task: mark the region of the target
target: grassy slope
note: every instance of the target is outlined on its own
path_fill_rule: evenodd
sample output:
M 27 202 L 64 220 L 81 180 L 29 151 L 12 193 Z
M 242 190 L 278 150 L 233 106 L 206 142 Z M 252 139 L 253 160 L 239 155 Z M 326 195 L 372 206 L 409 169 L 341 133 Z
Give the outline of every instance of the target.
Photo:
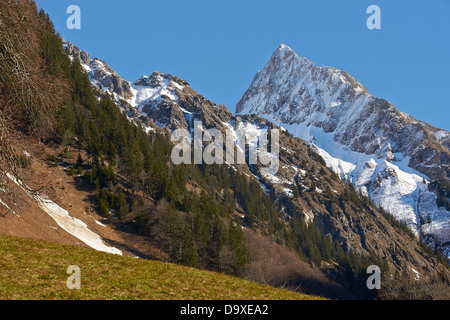
M 267 286 L 224 275 L 157 261 L 151 261 L 102 253 L 94 250 L 73 246 L 65 246 L 54 243 L 12 237 L 0 236 L 0 299 L 95 299 L 102 300 L 106 299 L 193 300 L 211 300 L 215 299 L 236 300 L 267 299 L 271 300 L 316 299 L 313 297 Z M 66 272 L 68 265 L 78 265 L 81 270 L 81 290 L 69 290 L 65 284 L 69 276 Z

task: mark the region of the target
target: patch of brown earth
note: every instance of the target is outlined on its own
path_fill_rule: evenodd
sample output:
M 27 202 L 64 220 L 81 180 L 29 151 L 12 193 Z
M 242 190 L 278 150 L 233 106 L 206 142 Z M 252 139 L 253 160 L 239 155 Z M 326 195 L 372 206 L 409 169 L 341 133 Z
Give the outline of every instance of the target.
M 44 145 L 28 142 L 21 147 L 30 155 L 30 165 L 24 169 L 25 183 L 34 190 L 45 195 L 62 208 L 68 211 L 71 216 L 84 222 L 91 231 L 99 235 L 107 245 L 120 249 L 123 255 L 140 257 L 152 259 L 160 259 L 164 255 L 144 237 L 129 232 L 123 228 L 116 228 L 121 224 L 108 221 L 99 215 L 96 211 L 94 192 L 82 187 L 79 175 L 70 176 L 67 163 L 75 163 L 79 151 L 69 147 L 69 156 L 66 164 L 60 163 L 55 167 L 47 160 L 49 155 L 55 155 L 62 151 Z M 51 241 L 66 244 L 73 244 L 88 247 L 83 242 L 60 227 L 50 215 L 43 211 L 32 197 L 18 186 L 12 183 L 12 191 L 17 193 L 18 197 L 17 205 L 6 204 L 15 211 L 11 211 L 4 205 L 0 205 L 0 234 Z

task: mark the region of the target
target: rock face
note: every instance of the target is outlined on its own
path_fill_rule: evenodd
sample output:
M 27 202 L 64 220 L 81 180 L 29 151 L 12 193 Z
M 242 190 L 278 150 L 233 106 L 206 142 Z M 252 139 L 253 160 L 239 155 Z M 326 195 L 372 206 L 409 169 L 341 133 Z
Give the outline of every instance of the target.
M 430 230 L 429 226 L 421 226 L 419 222 L 420 218 L 430 216 L 436 225 L 432 236 L 441 243 L 450 242 L 449 229 L 450 213 L 437 207 L 433 196 L 428 189 L 426 181 L 450 177 L 449 132 L 429 125 L 399 111 L 386 100 L 374 97 L 355 79 L 343 71 L 328 66 L 320 67 L 306 58 L 298 56 L 292 49 L 282 44 L 275 52 L 262 71 L 257 72 L 251 85 L 239 101 L 236 108 L 237 114 L 258 114 L 286 128 L 296 136 L 304 139 L 314 146 L 325 159 L 328 165 L 344 179 L 348 179 L 362 191 L 395 215 L 399 220 L 404 220 L 415 230 Z
M 193 129 L 193 119 L 201 121 L 206 128 L 217 127 L 223 127 L 223 122 L 227 122 L 231 119 L 232 115 L 224 106 L 214 104 L 190 88 L 189 84 L 175 76 L 158 72 L 154 72 L 150 77 L 143 77 L 134 82 L 132 86 L 136 93 L 134 102 L 134 106 L 140 110 L 162 128 L 172 131 L 176 129 Z
M 128 82 L 123 79 L 110 67 L 106 63 L 102 61 L 95 57 L 89 64 L 91 71 L 88 73 L 93 83 L 100 87 L 105 91 L 113 92 L 119 96 L 123 99 L 127 100 L 132 98 L 133 94 L 131 86 Z
M 237 104 L 237 114 L 257 113 L 262 116 L 268 116 L 283 124 L 310 126 L 322 129 L 326 133 L 333 133 L 333 140 L 356 152 L 374 155 L 389 161 L 402 160 L 407 156 L 409 166 L 432 179 L 436 179 L 450 176 L 449 132 L 416 120 L 411 116 L 400 112 L 386 100 L 374 97 L 359 83 L 352 77 L 343 71 L 330 67 L 319 67 L 308 59 L 299 56 L 287 46 L 280 45 L 262 71 L 258 72 L 250 87 Z
M 91 61 L 90 57 L 88 53 L 82 50 L 69 41 L 65 41 L 63 38 L 63 44 L 64 48 L 68 50 L 69 54 L 73 57 L 75 57 L 79 60 L 82 65 L 89 66 L 91 62 Z
M 64 46 L 72 58 L 77 58 L 88 74 L 93 84 L 97 87 L 106 92 L 114 93 L 123 99 L 128 100 L 132 98 L 133 94 L 131 85 L 117 74 L 109 65 L 97 58 L 91 59 L 88 53 L 80 49 L 76 46 L 69 42 L 64 41 Z

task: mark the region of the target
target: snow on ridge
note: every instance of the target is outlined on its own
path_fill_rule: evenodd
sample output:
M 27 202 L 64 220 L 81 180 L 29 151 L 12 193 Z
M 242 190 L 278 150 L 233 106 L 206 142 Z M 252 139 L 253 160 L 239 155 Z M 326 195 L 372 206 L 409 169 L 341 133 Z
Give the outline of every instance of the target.
M 185 109 L 181 107 L 179 107 L 183 113 L 190 115 L 194 114 L 193 113 L 188 111 Z
M 435 136 L 437 140 L 441 142 L 443 139 L 447 139 L 450 135 L 450 133 L 448 131 L 441 129 L 440 129 L 435 132 L 434 133 Z
M 174 81 L 166 78 L 164 74 L 157 72 L 152 80 L 156 80 L 153 84 L 151 81 L 151 77 L 143 75 L 141 79 L 139 79 L 133 82 L 124 81 L 129 84 L 129 89 L 131 92 L 131 97 L 126 98 L 114 92 L 112 88 L 104 86 L 102 82 L 109 77 L 119 77 L 111 68 L 107 63 L 95 57 L 88 65 L 80 61 L 82 67 L 89 77 L 93 85 L 103 91 L 112 94 L 116 100 L 123 99 L 133 107 L 141 111 L 144 104 L 155 101 L 158 102 L 164 97 L 176 102 L 179 100 L 175 92 L 177 89 L 183 92 L 184 86 Z M 136 84 L 140 80 L 144 81 L 144 85 Z M 68 56 L 72 60 L 74 59 L 72 54 Z M 68 43 L 64 43 L 64 47 L 68 47 Z
M 176 89 L 183 90 L 185 86 L 178 85 L 175 81 L 171 81 L 165 78 L 160 75 L 157 76 L 158 83 L 155 87 L 150 85 L 146 86 L 139 85 L 135 82 L 129 82 L 132 89 L 133 96 L 131 105 L 141 110 L 144 104 L 155 101 L 160 101 L 163 96 L 167 97 L 174 102 L 178 102 L 178 97 L 175 93 Z M 149 77 L 144 76 L 143 79 L 147 84 Z
M 318 154 L 323 157 L 327 165 L 343 179 L 350 182 L 365 195 L 370 196 L 373 201 L 384 208 L 400 221 L 405 221 L 414 233 L 418 235 L 420 230 L 423 235 L 430 234 L 437 238 L 443 243 L 450 240 L 450 213 L 436 206 L 436 194 L 428 190 L 428 178 L 422 174 L 408 166 L 409 158 L 396 156 L 397 161 L 390 162 L 373 154 L 366 154 L 353 151 L 348 147 L 334 141 L 333 132 L 326 133 L 320 128 L 303 123 L 297 124 L 289 124 L 283 123 L 275 117 L 270 115 L 265 117 L 276 124 L 281 123 L 293 136 L 301 138 L 308 142 Z M 429 215 L 434 223 L 420 226 L 420 216 L 425 219 Z M 276 183 L 280 180 L 274 176 L 268 178 Z M 447 254 L 450 258 L 450 249 Z

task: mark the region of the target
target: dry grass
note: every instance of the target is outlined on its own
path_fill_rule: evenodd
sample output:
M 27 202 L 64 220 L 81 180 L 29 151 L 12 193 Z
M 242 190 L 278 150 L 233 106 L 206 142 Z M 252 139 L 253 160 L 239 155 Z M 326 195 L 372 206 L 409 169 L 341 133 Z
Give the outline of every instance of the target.
M 0 299 L 95 299 L 100 300 L 123 299 L 170 300 L 305 300 L 316 299 L 315 297 L 275 288 L 221 274 L 194 269 L 157 261 L 151 261 L 108 254 L 89 249 L 73 246 L 66 246 L 48 242 L 1 236 L 0 241 Z M 68 265 L 78 265 L 81 270 L 81 290 L 69 290 L 65 284 L 69 276 L 66 272 Z

